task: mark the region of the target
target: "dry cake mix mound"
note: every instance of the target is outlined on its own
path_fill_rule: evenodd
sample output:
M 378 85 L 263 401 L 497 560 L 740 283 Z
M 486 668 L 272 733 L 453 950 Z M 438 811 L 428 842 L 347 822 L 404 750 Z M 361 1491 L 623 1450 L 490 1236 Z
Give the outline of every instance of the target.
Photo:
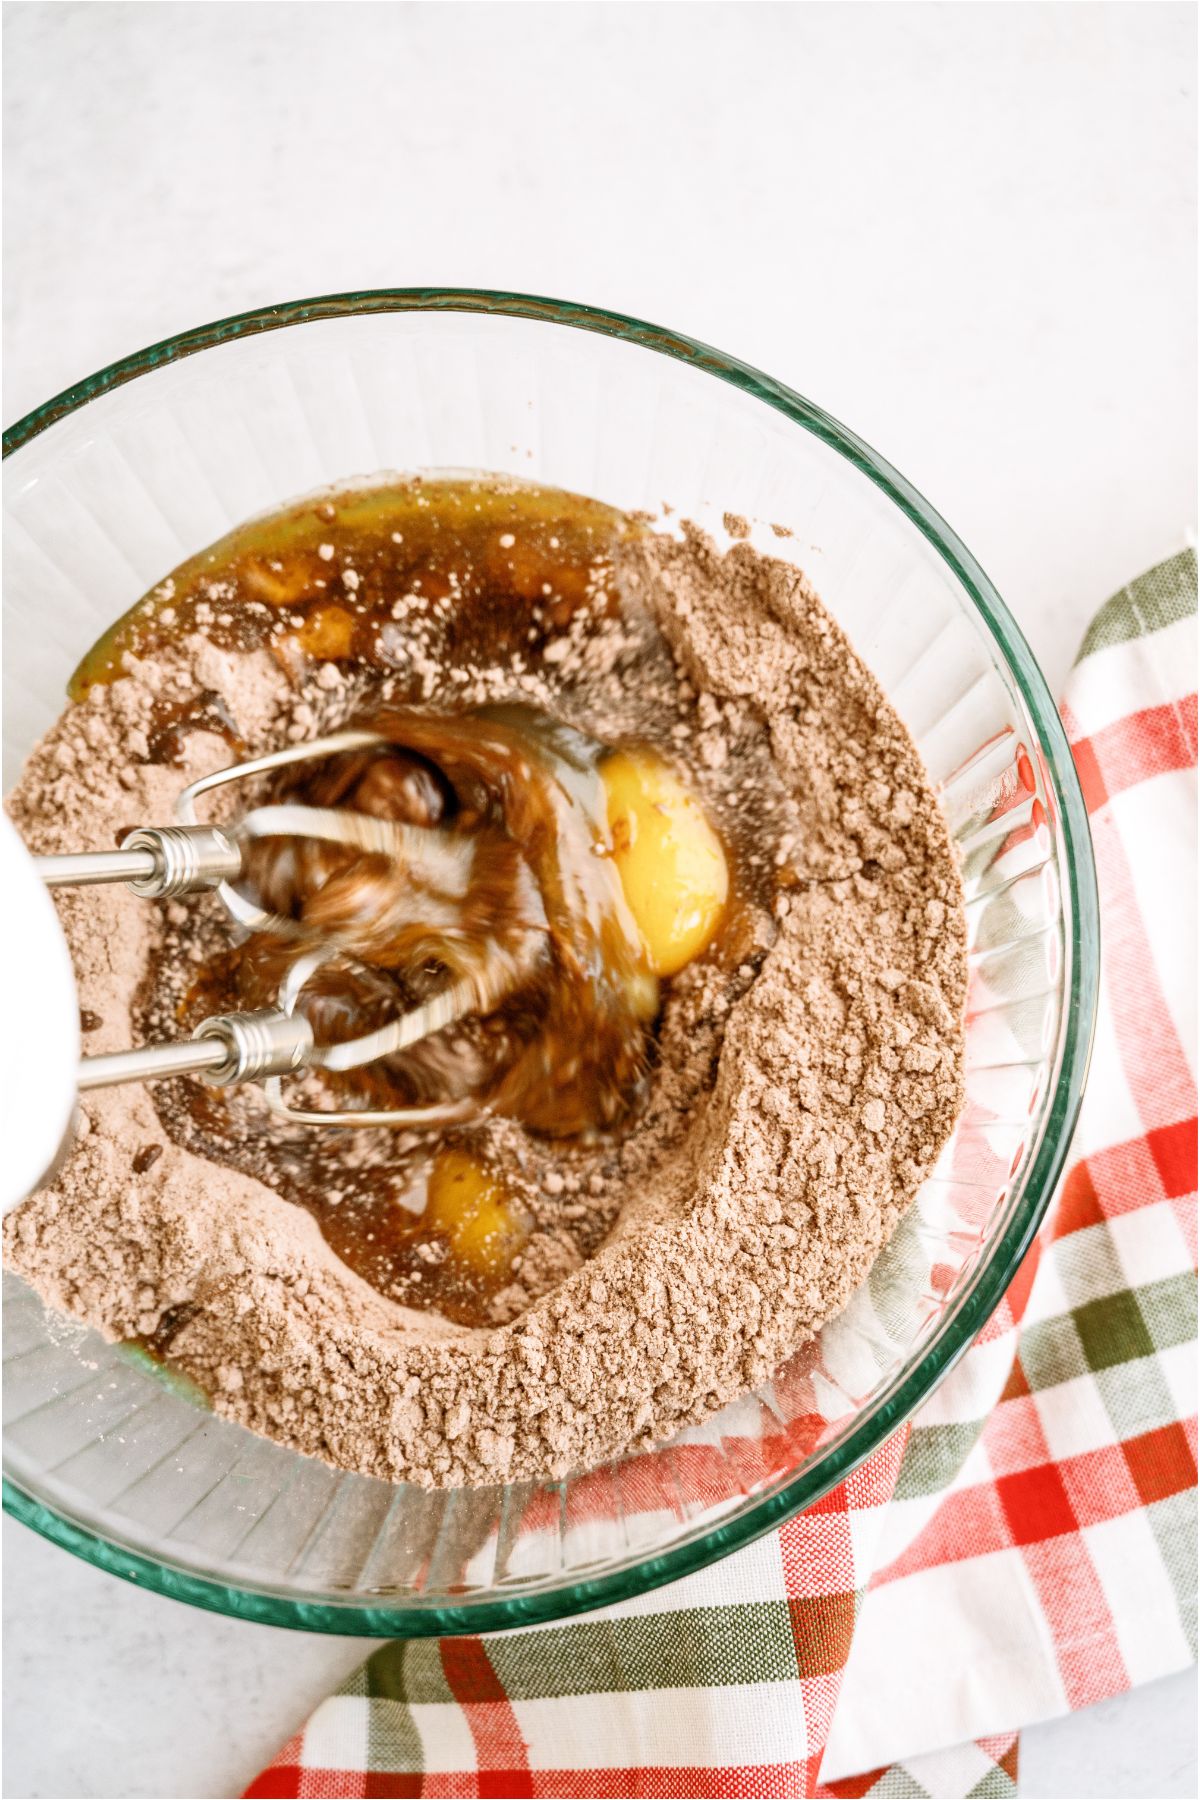
M 379 741 L 249 788 L 225 788 L 212 816 L 282 800 L 366 814 L 420 849 L 407 869 L 387 854 L 278 838 L 258 849 L 247 875 L 287 928 L 239 940 L 214 896 L 152 904 L 112 887 L 56 896 L 76 969 L 87 1052 L 188 1033 L 208 1013 L 271 1004 L 292 962 L 323 935 L 350 950 L 307 983 L 303 1001 L 321 1041 L 344 1041 L 463 982 L 476 1007 L 400 1054 L 345 1075 L 311 1074 L 286 1086 L 294 1106 L 435 1109 L 436 1124 L 338 1131 L 277 1120 L 253 1088 L 218 1090 L 188 1079 L 87 1095 L 75 1145 L 56 1182 L 5 1221 L 6 1257 L 50 1302 L 118 1339 L 134 1339 L 203 1385 L 219 1412 L 346 1469 L 436 1486 L 560 1476 L 671 1435 L 767 1378 L 859 1285 L 948 1138 L 962 1100 L 965 927 L 957 865 L 944 821 L 907 732 L 801 573 L 751 546 L 738 519 L 726 554 L 687 524 L 673 535 L 573 495 L 484 481 L 405 483 L 318 500 L 245 528 L 174 573 L 95 647 L 73 680 L 69 707 L 31 757 L 9 809 L 34 851 L 111 847 L 139 823 L 167 823 L 182 785 L 231 762 L 357 725 Z

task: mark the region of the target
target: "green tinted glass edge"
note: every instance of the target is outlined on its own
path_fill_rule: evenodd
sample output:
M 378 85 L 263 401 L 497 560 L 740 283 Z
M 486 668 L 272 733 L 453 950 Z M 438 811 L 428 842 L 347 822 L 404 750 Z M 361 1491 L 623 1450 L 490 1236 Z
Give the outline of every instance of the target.
M 811 402 L 754 368 L 694 339 L 627 316 L 543 297 L 487 290 L 420 288 L 324 296 L 239 314 L 156 343 L 68 388 L 16 422 L 2 434 L 5 458 L 72 411 L 142 374 L 215 345 L 289 326 L 350 315 L 396 312 L 453 311 L 518 317 L 615 337 L 688 363 L 758 398 L 838 451 L 895 503 L 940 555 L 974 602 L 1000 646 L 1037 732 L 1059 829 L 1070 896 L 1069 978 L 1055 1091 L 1021 1199 L 990 1257 L 940 1327 L 936 1338 L 909 1375 L 812 1468 L 733 1519 L 658 1557 L 556 1590 L 451 1606 L 366 1607 L 360 1601 L 307 1603 L 288 1596 L 211 1581 L 90 1533 L 5 1478 L 3 1510 L 53 1542 L 108 1572 L 153 1591 L 222 1614 L 293 1629 L 375 1637 L 455 1635 L 558 1620 L 681 1579 L 753 1541 L 819 1499 L 861 1463 L 919 1405 L 962 1355 L 1001 1300 L 1041 1222 L 1066 1158 L 1086 1081 L 1096 1014 L 1099 970 L 1099 905 L 1086 809 L 1064 729 L 1041 671 L 996 589 L 957 535 L 911 484 L 859 437 Z

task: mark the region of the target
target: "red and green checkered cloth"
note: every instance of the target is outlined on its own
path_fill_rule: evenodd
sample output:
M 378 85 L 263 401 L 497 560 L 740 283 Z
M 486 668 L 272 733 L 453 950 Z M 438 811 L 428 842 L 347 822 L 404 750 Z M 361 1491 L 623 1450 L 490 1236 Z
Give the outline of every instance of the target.
M 1195 1222 L 1196 1152 L 1194 893 L 1196 830 L 1195 551 L 1186 550 L 1121 591 L 1100 612 L 1086 638 L 1062 708 L 1091 818 L 1101 893 L 1104 963 L 1097 1044 L 1073 1162 L 1047 1224 L 982 1336 L 909 1426 L 816 1506 L 722 1563 L 665 1589 L 564 1624 L 470 1638 L 395 1642 L 381 1649 L 321 1706 L 247 1791 L 250 1796 L 562 1796 L 686 1800 L 818 1796 L 1004 1796 L 1016 1793 L 1018 1729 L 1187 1666 L 1196 1656 Z

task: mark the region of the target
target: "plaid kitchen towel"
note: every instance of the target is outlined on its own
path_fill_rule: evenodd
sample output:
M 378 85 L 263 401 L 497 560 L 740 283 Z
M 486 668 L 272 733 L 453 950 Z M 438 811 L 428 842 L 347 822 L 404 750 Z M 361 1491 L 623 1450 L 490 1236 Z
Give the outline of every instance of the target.
M 821 1502 L 756 1543 L 687 1580 L 567 1623 L 481 1637 L 392 1642 L 327 1699 L 247 1791 L 249 1796 L 458 1796 L 701 1797 L 1000 1796 L 1016 1794 L 1018 1729 L 1187 1666 L 1196 1653 L 1194 1352 L 1196 1148 L 1194 910 L 1196 827 L 1196 553 L 1188 549 L 1130 585 L 1103 607 L 1086 637 L 1062 707 L 1092 824 L 1102 903 L 1102 997 L 1091 1079 L 1070 1168 L 1049 1221 L 979 1340 L 912 1422 Z

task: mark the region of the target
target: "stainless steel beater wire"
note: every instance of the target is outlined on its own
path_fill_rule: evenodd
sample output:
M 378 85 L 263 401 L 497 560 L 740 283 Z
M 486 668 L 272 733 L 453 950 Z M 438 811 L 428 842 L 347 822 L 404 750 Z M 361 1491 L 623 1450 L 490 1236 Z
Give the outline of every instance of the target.
M 233 780 L 242 779 L 300 762 L 356 749 L 377 747 L 390 741 L 375 732 L 349 730 L 265 754 L 211 773 L 188 785 L 177 797 L 175 811 L 181 822 L 191 824 L 198 823 L 195 813 L 195 798 Z
M 474 1009 L 478 998 L 475 984 L 467 979 L 454 984 L 391 1023 L 348 1043 L 331 1046 L 317 1052 L 313 1059 L 315 1065 L 336 1072 L 342 1072 L 399 1052 L 466 1016 Z
M 346 1129 L 381 1127 L 416 1129 L 464 1123 L 479 1118 L 484 1110 L 475 1102 L 468 1100 L 401 1109 L 320 1111 L 289 1107 L 283 1099 L 280 1078 L 272 1077 L 263 1083 L 263 1091 L 268 1107 L 277 1116 L 292 1123 Z
M 459 1125 L 479 1116 L 479 1103 L 468 1100 L 449 1100 L 426 1107 L 391 1107 L 385 1111 L 344 1109 L 328 1112 L 314 1112 L 288 1105 L 282 1094 L 282 1081 L 276 1074 L 262 1084 L 267 1106 L 281 1118 L 297 1125 L 322 1125 L 355 1131 L 366 1125 L 396 1125 L 421 1129 L 427 1125 Z M 283 1013 L 292 1013 L 309 976 L 314 976 L 322 965 L 339 955 L 334 949 L 313 950 L 295 961 L 279 986 L 279 1007 Z M 428 1016 L 425 1008 L 417 1008 L 417 1013 L 408 1013 L 398 1024 L 412 1033 L 412 1043 L 436 1027 L 426 1022 L 425 1030 L 413 1030 L 417 1020 Z M 332 1047 L 348 1053 L 381 1036 L 377 1031 L 367 1039 L 357 1039 L 352 1043 Z M 354 1067 L 375 1057 L 371 1055 L 345 1061 L 342 1067 Z M 320 1053 L 309 1061 L 309 1066 L 320 1066 Z
M 455 899 L 466 893 L 473 856 L 471 840 L 431 827 L 415 826 L 346 809 L 324 808 L 284 802 L 253 809 L 232 828 L 236 836 L 257 839 L 284 836 L 306 837 L 390 856 L 408 866 L 424 881 L 434 884 Z
M 405 1049 L 469 1013 L 479 999 L 475 983 L 465 978 L 387 1025 L 372 1032 L 340 1044 L 315 1048 L 308 1060 L 308 1066 L 345 1072 Z M 331 947 L 310 952 L 293 963 L 279 989 L 278 1004 L 283 1013 L 293 1013 L 304 986 L 320 967 L 343 954 Z
M 308 760 L 353 750 L 376 747 L 389 742 L 378 733 L 350 730 L 278 750 L 213 772 L 186 786 L 177 797 L 174 810 L 177 820 L 190 826 L 199 823 L 194 802 L 199 796 L 231 782 Z M 284 935 L 296 935 L 295 923 L 258 906 L 244 896 L 226 880 L 215 891 L 235 922 L 252 931 L 268 929 Z

